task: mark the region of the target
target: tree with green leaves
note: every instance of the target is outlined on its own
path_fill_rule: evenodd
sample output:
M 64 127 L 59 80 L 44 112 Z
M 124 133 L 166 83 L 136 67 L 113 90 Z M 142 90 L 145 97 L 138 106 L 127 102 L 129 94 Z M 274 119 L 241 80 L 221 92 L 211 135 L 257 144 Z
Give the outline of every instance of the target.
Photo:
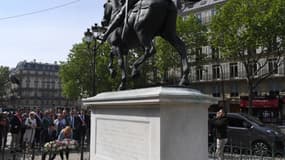
M 216 17 L 214 16 L 210 25 L 210 36 L 212 45 L 220 50 L 224 58 L 230 58 L 231 60 L 240 61 L 243 65 L 245 69 L 248 89 L 249 101 L 249 114 L 252 114 L 252 103 L 253 93 L 261 82 L 269 77 L 276 72 L 278 67 L 282 64 L 281 58 L 284 53 L 285 23 L 285 0 L 228 0 L 225 4 L 218 9 Z M 269 63 L 273 63 L 272 67 L 266 72 L 264 72 L 265 68 L 271 64 Z
M 60 71 L 60 77 L 62 85 L 63 91 L 64 96 L 72 99 L 76 99 L 84 97 L 94 96 L 97 93 L 104 91 L 113 90 L 115 86 L 114 81 L 116 80 L 112 80 L 108 73 L 108 55 L 110 51 L 110 47 L 106 44 L 101 45 L 95 53 L 92 49 L 96 42 L 89 45 L 86 43 L 75 44 L 71 50 L 66 62 L 61 62 Z M 94 77 L 95 79 L 95 85 L 96 93 L 93 93 L 94 83 Z M 94 64 L 96 65 L 94 69 Z M 95 64 L 94 61 L 94 57 L 95 59 Z
M 7 88 L 9 83 L 9 67 L 1 66 L 0 67 L 0 100 L 3 105 L 4 96 L 8 93 L 5 92 L 7 92 Z
M 188 53 L 190 57 L 194 57 L 197 59 L 204 60 L 204 59 L 206 55 L 203 55 L 201 51 L 202 46 L 206 46 L 208 43 L 208 36 L 207 34 L 208 30 L 206 25 L 201 23 L 201 19 L 200 21 L 195 15 L 191 14 L 189 15 L 183 19 L 182 17 L 178 17 L 177 22 L 177 30 L 178 34 L 182 39 L 184 41 L 189 52 Z M 199 63 L 202 61 L 199 61 L 195 63 Z

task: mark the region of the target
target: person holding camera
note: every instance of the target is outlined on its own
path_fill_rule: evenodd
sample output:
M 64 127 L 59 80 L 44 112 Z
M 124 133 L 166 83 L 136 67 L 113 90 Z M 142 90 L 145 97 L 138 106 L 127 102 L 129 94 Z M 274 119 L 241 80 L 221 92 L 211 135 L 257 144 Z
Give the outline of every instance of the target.
M 216 113 L 216 117 L 212 120 L 212 124 L 214 128 L 215 126 L 216 135 L 217 141 L 216 139 L 217 145 L 216 152 L 218 160 L 223 160 L 224 158 L 224 148 L 228 140 L 227 137 L 228 137 L 227 134 L 228 120 L 223 109 L 221 109 Z

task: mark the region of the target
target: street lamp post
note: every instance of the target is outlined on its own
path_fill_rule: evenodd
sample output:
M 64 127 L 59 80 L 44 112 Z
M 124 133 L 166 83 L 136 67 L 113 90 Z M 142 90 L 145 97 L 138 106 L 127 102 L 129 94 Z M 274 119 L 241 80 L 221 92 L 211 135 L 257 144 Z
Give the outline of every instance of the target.
M 91 26 L 92 33 L 90 30 L 90 28 L 87 28 L 87 30 L 84 34 L 83 42 L 84 40 L 87 44 L 87 47 L 89 54 L 92 54 L 91 70 L 92 88 L 92 96 L 95 96 L 96 94 L 96 60 L 97 50 L 99 46 L 97 44 L 97 39 L 100 34 L 104 32 L 104 28 L 103 27 L 99 27 L 95 22 L 94 26 Z M 83 160 L 83 147 L 84 141 L 82 138 L 81 143 L 81 158 L 79 159 Z M 91 50 L 90 46 L 93 41 L 95 41 L 92 50 Z
M 96 72 L 96 52 L 93 51 L 95 50 L 91 50 L 90 47 L 91 44 L 94 39 L 94 35 L 93 34 L 90 30 L 89 27 L 86 32 L 84 34 L 84 40 L 87 44 L 87 48 L 89 53 L 92 55 L 91 68 L 91 74 L 92 78 L 91 76 L 92 82 L 92 96 L 95 96 L 96 94 L 96 80 L 95 76 Z
M 98 36 L 106 30 L 104 28 L 97 25 L 97 23 L 95 23 L 94 26 L 91 26 L 91 32 L 89 28 L 87 30 L 84 34 L 84 40 L 87 44 L 88 51 L 92 54 L 92 75 L 92 96 L 95 96 L 96 94 L 96 62 L 97 50 L 99 46 L 98 47 L 97 41 L 97 37 L 100 37 Z M 90 46 L 93 41 L 95 41 L 93 47 L 91 52 Z

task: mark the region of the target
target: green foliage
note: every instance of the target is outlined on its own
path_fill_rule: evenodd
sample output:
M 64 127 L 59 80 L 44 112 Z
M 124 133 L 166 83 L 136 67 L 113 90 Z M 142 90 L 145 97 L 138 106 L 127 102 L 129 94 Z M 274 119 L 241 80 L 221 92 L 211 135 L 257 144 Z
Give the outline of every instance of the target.
M 217 11 L 217 15 L 213 17 L 210 27 L 210 36 L 212 45 L 220 49 L 221 53 L 226 57 L 241 61 L 245 69 L 248 88 L 249 102 L 249 106 L 252 106 L 252 93 L 261 82 L 269 77 L 274 73 L 273 71 L 267 72 L 262 72 L 262 69 L 268 66 L 268 63 L 271 58 L 276 58 L 277 66 L 281 65 L 281 57 L 284 53 L 285 23 L 285 0 L 229 0 Z M 257 66 L 257 70 L 253 69 L 253 64 Z M 249 110 L 249 114 L 251 114 L 251 107 Z M 263 61 L 259 61 L 262 57 Z
M 63 95 L 69 98 L 75 99 L 83 97 L 92 96 L 93 81 L 94 69 L 94 64 L 93 60 L 94 56 L 92 49 L 95 44 L 94 42 L 89 46 L 85 43 L 75 44 L 71 50 L 67 60 L 67 62 L 61 62 L 60 72 L 60 76 L 62 84 L 63 90 Z M 96 73 L 95 77 L 96 87 L 96 92 L 98 93 L 103 91 L 110 90 L 114 89 L 114 80 L 111 79 L 108 73 L 107 65 L 108 59 L 107 61 L 110 50 L 110 48 L 107 44 L 103 44 L 96 52 Z
M 0 66 L 0 97 L 4 96 L 6 93 L 7 86 L 9 81 L 9 67 L 1 66 Z
M 156 57 L 156 65 L 160 70 L 161 71 L 168 70 L 171 68 L 177 68 L 179 64 L 179 59 L 180 59 L 176 51 L 168 42 L 163 39 L 159 37 L 156 40 L 156 52 L 157 50 Z
M 284 46 L 284 41 L 277 42 L 277 37 L 284 39 L 284 27 L 285 21 L 284 15 L 285 11 L 284 0 L 229 0 L 220 8 L 215 17 L 214 17 L 210 26 L 211 33 L 210 35 L 212 44 L 215 46 L 220 48 L 223 53 L 229 56 L 236 57 L 241 56 L 238 54 L 244 54 L 246 50 L 251 49 L 256 49 L 260 47 L 263 52 L 271 51 L 280 48 L 280 46 Z
M 190 56 L 196 55 L 201 53 L 197 53 L 197 50 L 201 48 L 202 46 L 206 46 L 208 43 L 207 31 L 207 27 L 201 23 L 201 21 L 196 17 L 192 14 L 189 14 L 183 21 L 183 18 L 182 17 L 178 17 L 177 22 L 177 31 L 178 35 L 182 38 L 186 45 L 186 46 L 190 52 Z

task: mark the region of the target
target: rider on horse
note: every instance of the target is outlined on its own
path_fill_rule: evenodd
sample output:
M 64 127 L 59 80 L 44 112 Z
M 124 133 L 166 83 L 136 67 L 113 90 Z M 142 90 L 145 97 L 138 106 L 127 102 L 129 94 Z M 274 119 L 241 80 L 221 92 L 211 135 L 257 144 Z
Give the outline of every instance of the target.
M 145 1 L 143 0 L 126 0 L 126 1 L 122 7 L 121 7 L 120 11 L 113 20 L 111 24 L 108 27 L 106 31 L 102 37 L 102 40 L 105 41 L 112 32 L 119 26 L 120 26 L 124 19 L 125 19 L 124 25 L 126 25 L 127 18 L 127 14 L 134 8 L 135 4 L 136 4 L 140 1 Z M 174 4 L 176 8 L 176 9 L 180 9 L 181 5 L 180 0 L 165 0 Z M 160 1 L 158 0 L 152 0 L 154 1 L 153 3 L 155 3 L 155 1 Z M 150 5 L 151 3 L 149 3 L 149 7 Z

